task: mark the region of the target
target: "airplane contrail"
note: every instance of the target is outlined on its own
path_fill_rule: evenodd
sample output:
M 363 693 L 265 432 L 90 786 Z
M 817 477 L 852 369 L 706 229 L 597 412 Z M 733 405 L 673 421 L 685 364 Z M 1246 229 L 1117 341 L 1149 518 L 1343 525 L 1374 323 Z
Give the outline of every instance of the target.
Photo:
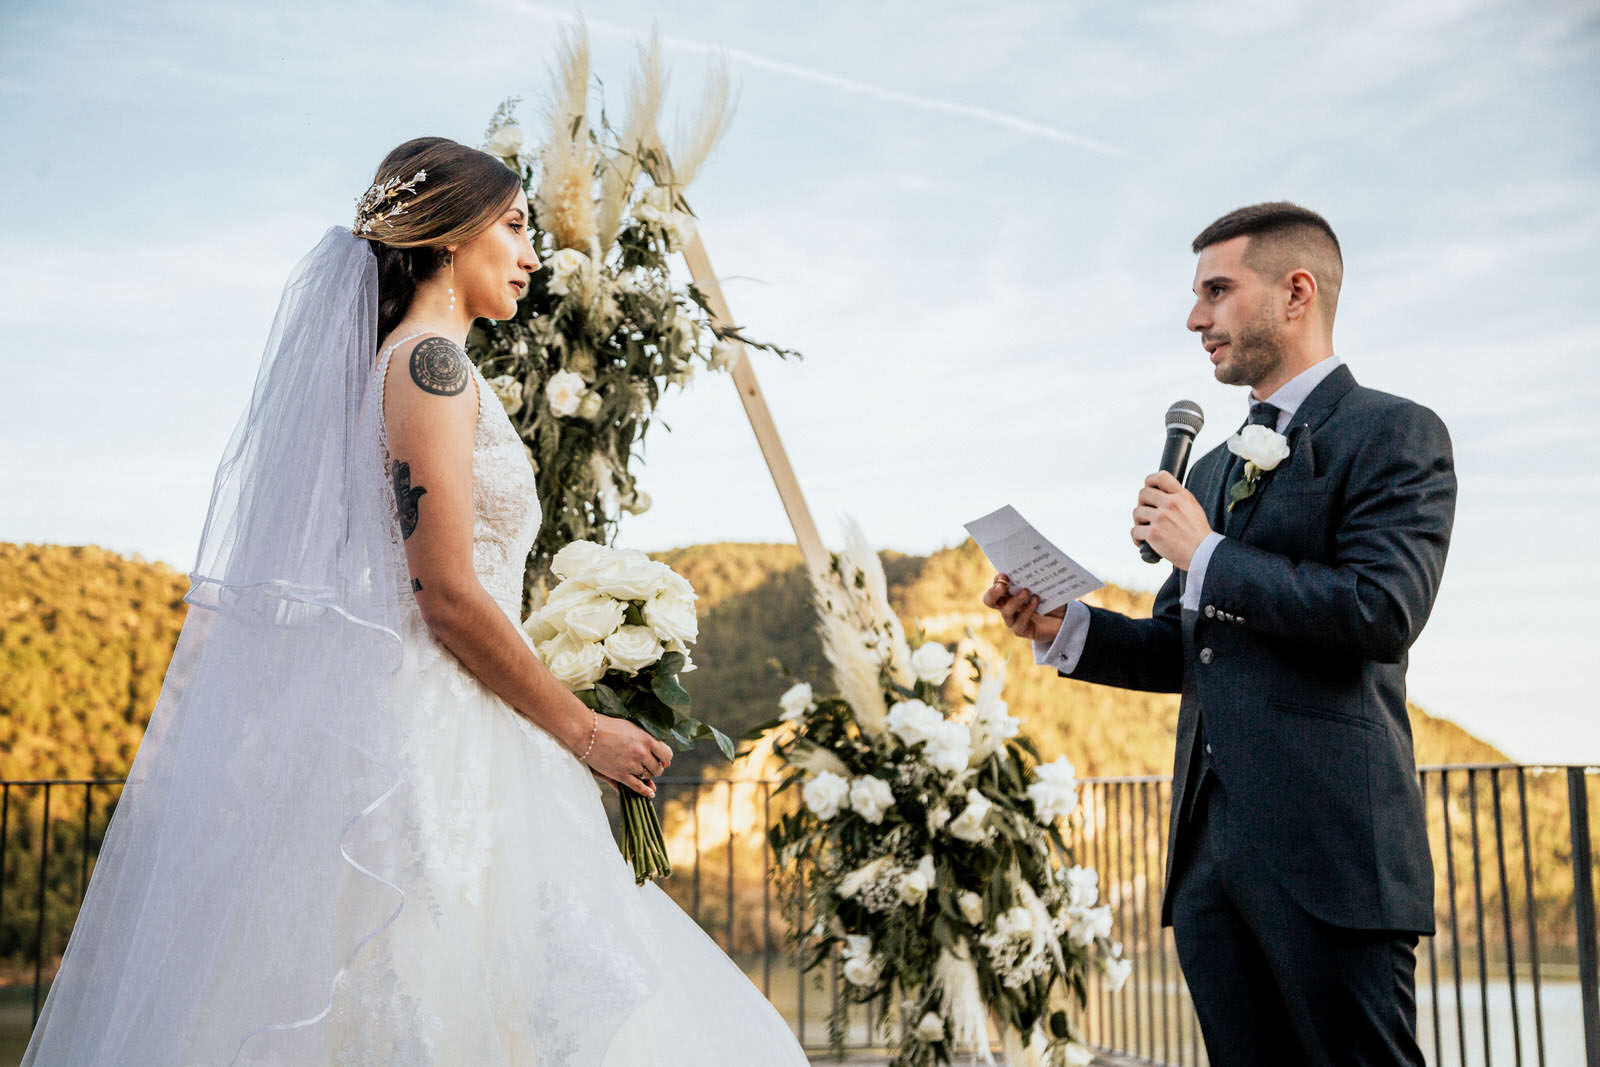
M 664 45 L 681 50 L 723 57 L 757 68 L 841 90 L 921 109 L 954 115 L 1008 128 L 1025 134 L 1109 156 L 1126 156 L 1128 152 L 1119 146 L 991 108 L 896 90 L 774 59 L 744 50 L 719 46 L 664 34 L 660 37 Z M 570 21 L 574 14 L 523 0 L 487 0 L 490 4 L 560 22 Z M 636 39 L 640 36 L 637 30 L 617 23 L 584 17 L 585 25 L 607 35 Z

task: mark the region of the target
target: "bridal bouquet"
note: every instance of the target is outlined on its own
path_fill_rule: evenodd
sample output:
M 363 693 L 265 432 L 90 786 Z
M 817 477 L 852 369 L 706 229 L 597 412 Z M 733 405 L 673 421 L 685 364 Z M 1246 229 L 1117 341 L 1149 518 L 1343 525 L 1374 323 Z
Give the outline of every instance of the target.
M 1010 1064 L 1088 1064 L 1091 1057 L 1071 1016 L 1058 1005 L 1085 1002 L 1085 973 L 1099 967 L 1115 990 L 1131 970 L 1112 934 L 1111 909 L 1098 903 L 1098 874 L 1075 863 L 1060 827 L 1078 803 L 1075 770 L 1065 758 L 1043 763 L 1002 699 L 1003 666 L 970 655 L 975 691 L 952 707 L 943 696 L 956 659 L 943 644 L 925 643 L 914 652 L 889 604 L 882 565 L 853 528 L 850 545 L 828 574 L 814 576 L 821 635 L 840 695 L 820 698 L 804 683 L 783 695 L 774 749 L 788 764 L 784 787 L 799 785 L 804 806 L 776 822 L 769 837 L 796 890 L 806 891 L 818 922 L 800 937 L 810 945 L 807 970 L 841 954 L 848 1000 L 879 1001 L 886 1021 L 890 1005 L 900 1003 L 906 1020 L 894 1067 L 948 1064 L 957 1046 L 976 1048 L 989 1063 L 988 1022 L 991 1011 L 1000 1024 Z M 830 1031 L 836 1049 L 842 1047 L 844 998 L 838 998 Z
M 712 739 L 730 760 L 734 754 L 733 743 L 723 732 L 688 715 L 691 701 L 678 676 L 693 669 L 688 650 L 698 634 L 694 589 L 683 577 L 638 551 L 616 549 L 588 541 L 574 541 L 553 556 L 552 571 L 560 581 L 541 608 L 524 625 L 540 657 L 553 676 L 596 712 L 629 720 L 666 743 L 683 750 L 701 740 Z M 623 852 L 634 868 L 637 883 L 672 874 L 657 812 L 646 797 L 626 788 L 621 793 Z

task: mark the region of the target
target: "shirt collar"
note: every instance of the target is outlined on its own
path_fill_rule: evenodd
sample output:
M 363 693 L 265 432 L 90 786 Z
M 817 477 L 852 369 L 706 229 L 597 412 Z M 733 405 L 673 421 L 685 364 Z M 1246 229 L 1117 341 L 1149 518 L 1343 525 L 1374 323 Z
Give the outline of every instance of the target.
M 1331 355 L 1319 361 L 1297 375 L 1263 400 L 1279 409 L 1278 432 L 1290 421 L 1298 408 L 1318 385 L 1341 364 L 1337 355 Z

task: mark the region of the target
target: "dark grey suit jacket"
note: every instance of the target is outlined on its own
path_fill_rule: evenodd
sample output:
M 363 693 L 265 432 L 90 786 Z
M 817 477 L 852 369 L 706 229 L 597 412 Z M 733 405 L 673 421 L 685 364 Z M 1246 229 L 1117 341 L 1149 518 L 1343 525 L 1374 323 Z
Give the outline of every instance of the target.
M 1163 921 L 1171 924 L 1171 864 L 1184 828 L 1181 807 L 1202 717 L 1211 766 L 1228 793 L 1230 817 L 1257 847 L 1263 870 L 1314 916 L 1343 928 L 1432 932 L 1433 873 L 1405 701 L 1407 653 L 1431 611 L 1444 566 L 1453 519 L 1456 485 L 1449 434 L 1434 412 L 1404 399 L 1358 386 L 1342 365 L 1317 386 L 1295 414 L 1288 431 L 1292 455 L 1264 477 L 1254 496 L 1224 513 L 1229 455 L 1221 445 L 1194 464 L 1187 486 L 1209 510 L 1213 529 L 1226 534 L 1208 562 L 1200 612 L 1179 609 L 1185 573 L 1174 570 L 1157 595 L 1152 619 L 1140 621 L 1094 607 L 1083 651 L 1072 678 L 1127 688 L 1181 692 Z

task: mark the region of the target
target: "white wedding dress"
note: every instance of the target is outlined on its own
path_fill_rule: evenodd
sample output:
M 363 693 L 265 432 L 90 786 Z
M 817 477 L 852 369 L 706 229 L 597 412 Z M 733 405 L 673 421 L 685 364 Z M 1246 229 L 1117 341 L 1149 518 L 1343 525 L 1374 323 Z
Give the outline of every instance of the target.
M 596 780 L 567 747 L 511 709 L 434 639 L 411 600 L 404 638 L 404 664 L 395 681 L 406 786 L 413 791 L 418 830 L 413 871 L 399 917 L 363 951 L 335 991 L 328 1043 L 335 1064 L 463 1067 L 635 1067 L 805 1064 L 807 1060 L 783 1019 L 712 940 L 654 882 L 638 887 L 612 836 Z M 482 374 L 472 370 L 480 402 L 473 449 L 474 565 L 482 584 L 515 623 L 520 613 L 524 561 L 541 522 L 533 473 L 524 446 Z M 395 574 L 393 580 L 409 599 L 410 576 Z M 384 376 L 392 345 L 375 370 Z

